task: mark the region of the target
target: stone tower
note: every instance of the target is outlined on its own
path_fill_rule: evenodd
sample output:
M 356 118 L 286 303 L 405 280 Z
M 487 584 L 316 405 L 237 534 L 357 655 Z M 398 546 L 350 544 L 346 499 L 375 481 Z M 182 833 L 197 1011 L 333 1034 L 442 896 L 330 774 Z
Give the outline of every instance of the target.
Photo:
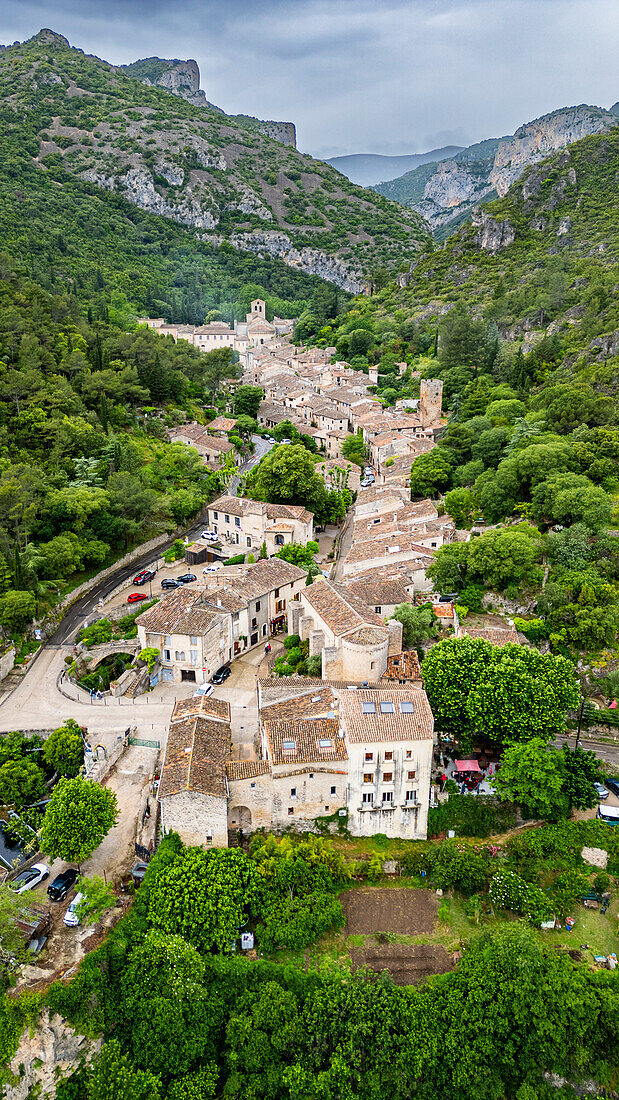
M 443 384 L 442 380 L 430 379 L 423 379 L 420 384 L 420 395 L 418 407 L 418 413 L 420 421 L 422 427 L 427 427 L 436 424 L 440 421 L 442 409 L 442 398 Z

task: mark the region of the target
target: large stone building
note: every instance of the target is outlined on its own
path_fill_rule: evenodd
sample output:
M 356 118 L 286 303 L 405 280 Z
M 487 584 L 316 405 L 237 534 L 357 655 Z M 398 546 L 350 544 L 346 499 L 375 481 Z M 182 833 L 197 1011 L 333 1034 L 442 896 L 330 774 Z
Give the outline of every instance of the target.
M 136 619 L 141 648 L 152 647 L 159 651 L 161 681 L 207 683 L 217 669 L 249 649 L 268 640 L 270 633 L 285 621 L 289 608 L 305 587 L 306 571 L 278 558 L 262 559 L 252 564 L 227 567 L 217 573 L 210 574 L 203 587 L 192 586 L 173 591 Z
M 158 788 L 158 797 L 161 807 L 163 833 L 177 831 L 186 844 L 225 847 L 228 843 L 227 809 L 229 794 L 226 766 L 230 753 L 231 734 L 229 703 L 211 698 L 182 700 L 176 704 L 169 725 L 164 762 Z
M 259 680 L 260 759 L 232 760 L 226 744 L 226 715 L 214 711 L 217 701 L 178 703 L 172 717 L 159 791 L 165 831 L 175 828 L 186 843 L 226 845 L 228 836 L 224 826 L 247 834 L 259 828 L 308 830 L 317 817 L 345 814 L 351 834 L 362 836 L 379 832 L 394 837 L 418 839 L 426 837 L 433 748 L 433 719 L 425 693 L 419 686 L 390 684 L 365 688 L 356 684 L 337 686 L 305 678 Z
M 271 504 L 239 497 L 223 496 L 209 503 L 207 513 L 207 526 L 228 542 L 245 551 L 260 549 L 264 541 L 268 555 L 272 555 L 289 543 L 305 544 L 313 538 L 313 515 L 301 506 Z
M 309 656 L 322 656 L 322 678 L 334 680 L 378 681 L 386 670 L 389 655 L 402 651 L 402 625 L 394 620 L 387 623 L 349 590 L 318 576 L 312 585 L 302 588 L 297 601 L 289 607 L 288 616 L 289 633 L 299 634 L 301 640 L 309 640 Z

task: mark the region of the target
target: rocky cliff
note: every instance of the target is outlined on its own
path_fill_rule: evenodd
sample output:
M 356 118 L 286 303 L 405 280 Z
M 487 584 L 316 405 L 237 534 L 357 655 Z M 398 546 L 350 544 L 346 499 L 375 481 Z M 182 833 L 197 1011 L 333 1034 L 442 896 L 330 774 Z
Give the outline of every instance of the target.
M 88 1062 L 101 1047 L 102 1039 L 92 1040 L 75 1032 L 60 1016 L 43 1010 L 35 1028 L 28 1027 L 21 1036 L 18 1048 L 10 1062 L 8 1068 L 13 1077 L 12 1083 L 5 1085 L 4 1100 L 25 1100 L 36 1095 L 53 1100 L 59 1081 L 69 1076 L 82 1061 Z
M 122 71 L 148 85 L 161 87 L 183 98 L 194 106 L 222 110 L 207 100 L 205 91 L 200 88 L 200 71 L 196 60 L 161 59 L 153 56 L 121 67 Z M 252 123 L 265 135 L 283 144 L 296 148 L 296 129 L 294 123 L 258 119 L 251 116 L 238 116 Z
M 439 238 L 444 238 L 460 224 L 480 201 L 504 195 L 528 167 L 582 138 L 602 132 L 619 125 L 619 118 L 614 107 L 609 110 L 583 104 L 560 109 L 521 126 L 514 135 L 498 139 L 490 139 L 462 151 L 453 158 L 434 166 L 430 172 L 426 165 L 386 184 L 377 185 L 374 189 L 388 197 L 414 208 L 428 220 Z

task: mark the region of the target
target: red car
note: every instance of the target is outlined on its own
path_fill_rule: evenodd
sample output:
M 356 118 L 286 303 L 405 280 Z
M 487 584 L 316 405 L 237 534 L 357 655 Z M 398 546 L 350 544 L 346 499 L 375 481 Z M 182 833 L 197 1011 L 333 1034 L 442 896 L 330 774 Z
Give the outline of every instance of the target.
M 146 600 L 149 597 L 144 593 L 134 593 L 129 594 L 127 598 L 127 603 L 131 604 L 134 603 Z

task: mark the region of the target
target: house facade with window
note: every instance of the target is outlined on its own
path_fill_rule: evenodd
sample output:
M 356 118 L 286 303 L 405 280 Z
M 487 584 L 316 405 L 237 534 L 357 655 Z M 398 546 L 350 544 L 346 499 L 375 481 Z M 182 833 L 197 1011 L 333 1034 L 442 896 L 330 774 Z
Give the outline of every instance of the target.
M 175 682 L 206 683 L 221 665 L 231 660 L 233 655 L 232 622 L 230 612 L 209 603 L 199 589 L 182 588 L 171 592 L 137 618 L 138 638 L 142 648 L 151 647 L 159 650 L 162 682 Z
M 230 545 L 239 547 L 239 552 L 259 551 L 264 541 L 268 555 L 274 555 L 282 546 L 292 543 L 305 544 L 313 538 L 313 514 L 301 506 L 269 504 L 244 498 L 222 496 L 209 504 L 207 526 L 215 532 Z

